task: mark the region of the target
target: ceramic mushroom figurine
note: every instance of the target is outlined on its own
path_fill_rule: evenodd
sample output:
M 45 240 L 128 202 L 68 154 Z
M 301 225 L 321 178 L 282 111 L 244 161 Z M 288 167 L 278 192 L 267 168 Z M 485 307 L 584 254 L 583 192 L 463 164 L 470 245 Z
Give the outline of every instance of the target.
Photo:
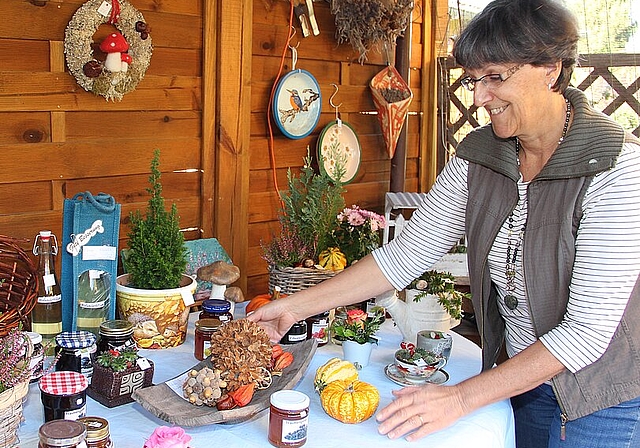
M 118 32 L 113 32 L 106 37 L 101 43 L 99 47 L 101 51 L 107 54 L 107 56 L 104 64 L 104 68 L 112 72 L 118 72 L 122 71 L 122 58 L 121 54 L 129 50 L 129 45 L 123 35 Z
M 124 74 L 128 71 L 128 67 L 131 63 L 132 61 L 132 57 L 127 53 L 122 53 L 121 56 L 121 70 Z
M 221 260 L 219 260 L 205 266 L 201 267 L 197 270 L 197 278 L 198 280 L 211 282 L 214 286 L 222 287 L 224 291 L 223 295 L 225 299 L 229 301 L 233 304 L 243 302 L 244 296 L 240 288 L 236 287 L 228 287 L 240 278 L 240 271 L 238 267 Z M 211 299 L 215 297 L 212 287 Z

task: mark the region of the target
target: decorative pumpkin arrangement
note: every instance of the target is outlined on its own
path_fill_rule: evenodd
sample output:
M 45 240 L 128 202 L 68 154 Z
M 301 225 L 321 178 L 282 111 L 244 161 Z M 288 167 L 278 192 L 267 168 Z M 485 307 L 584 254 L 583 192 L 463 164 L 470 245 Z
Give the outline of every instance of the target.
M 351 362 L 342 360 L 338 358 L 332 358 L 316 370 L 314 381 L 315 390 L 320 394 L 320 400 L 322 407 L 327 414 L 339 421 L 351 424 L 359 423 L 371 417 L 377 409 L 379 402 L 379 393 L 376 387 L 368 383 L 359 380 L 357 369 Z
M 332 417 L 344 423 L 355 424 L 366 420 L 372 416 L 378 407 L 379 401 L 379 393 L 376 387 L 368 383 L 361 381 L 337 380 L 330 383 L 325 387 L 320 395 L 321 404 L 326 413 Z

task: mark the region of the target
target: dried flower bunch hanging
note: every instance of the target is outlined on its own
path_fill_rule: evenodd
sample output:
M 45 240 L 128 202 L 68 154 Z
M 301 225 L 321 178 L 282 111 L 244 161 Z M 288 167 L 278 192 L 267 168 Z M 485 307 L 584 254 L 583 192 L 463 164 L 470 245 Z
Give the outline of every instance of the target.
M 367 53 L 375 46 L 386 45 L 390 50 L 398 36 L 402 35 L 409 23 L 414 4 L 413 0 L 330 0 L 331 6 L 331 13 L 335 16 L 336 36 L 339 43 L 349 42 L 359 54 L 358 62 L 363 63 L 367 58 Z

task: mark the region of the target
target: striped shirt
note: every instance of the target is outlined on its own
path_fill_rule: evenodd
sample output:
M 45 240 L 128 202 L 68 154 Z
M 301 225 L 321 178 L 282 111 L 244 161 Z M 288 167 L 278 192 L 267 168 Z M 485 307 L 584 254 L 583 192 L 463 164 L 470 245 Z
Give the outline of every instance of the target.
M 596 361 L 605 351 L 620 321 L 630 295 L 640 272 L 640 146 L 626 142 L 614 168 L 596 175 L 589 187 L 582 203 L 583 213 L 576 239 L 576 254 L 570 286 L 569 301 L 564 318 L 560 324 L 539 338 L 549 351 L 573 373 Z M 374 252 L 374 257 L 386 277 L 396 289 L 401 289 L 440 259 L 464 234 L 468 162 L 455 156 L 445 167 L 423 203 L 398 237 Z M 506 294 L 505 269 L 509 230 L 509 224 L 505 222 L 498 233 L 488 257 L 490 273 L 499 295 L 499 308 L 506 325 L 506 343 L 509 356 L 513 356 L 536 341 L 527 301 L 536 299 L 526 296 L 523 278 L 521 249 L 516 259 L 515 294 L 519 303 L 515 310 L 508 309 L 502 300 Z M 520 180 L 518 184 L 519 198 L 512 225 L 512 251 L 515 238 L 527 219 L 527 183 Z

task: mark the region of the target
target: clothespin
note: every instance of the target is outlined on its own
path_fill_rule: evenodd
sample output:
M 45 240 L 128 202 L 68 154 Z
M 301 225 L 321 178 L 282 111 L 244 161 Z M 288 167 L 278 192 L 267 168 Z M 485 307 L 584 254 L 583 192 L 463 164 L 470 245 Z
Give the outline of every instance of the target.
M 314 37 L 320 34 L 320 31 L 316 20 L 315 15 L 313 4 L 313 0 L 306 0 L 306 2 L 308 17 L 313 33 Z
M 309 36 L 310 32 L 310 24 L 308 16 L 307 7 L 303 0 L 293 0 L 294 8 L 294 13 L 298 20 L 299 21 L 303 37 Z

